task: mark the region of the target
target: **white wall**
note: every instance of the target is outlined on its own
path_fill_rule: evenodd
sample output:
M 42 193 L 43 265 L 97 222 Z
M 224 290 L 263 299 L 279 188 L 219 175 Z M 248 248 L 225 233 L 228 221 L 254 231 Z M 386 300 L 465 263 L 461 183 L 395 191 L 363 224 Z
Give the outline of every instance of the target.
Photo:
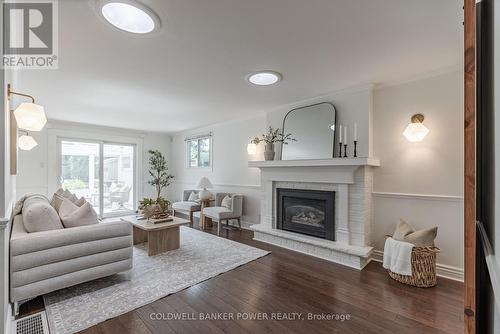
M 348 143 L 351 153 L 353 145 L 354 123 L 357 123 L 358 129 L 358 148 L 357 152 L 359 157 L 369 157 L 373 156 L 373 145 L 372 112 L 372 93 L 373 85 L 364 85 L 366 86 L 355 87 L 336 92 L 331 93 L 318 97 L 281 106 L 267 113 L 266 125 L 275 128 L 282 128 L 285 115 L 291 110 L 296 108 L 310 105 L 322 102 L 330 102 L 335 106 L 336 112 L 336 123 L 348 128 Z M 276 151 L 276 157 L 280 156 L 281 147 L 277 144 Z M 337 153 L 337 147 L 335 149 Z
M 259 223 L 261 193 L 260 192 L 260 170 L 248 168 L 247 164 L 249 157 L 246 150 L 247 145 L 253 137 L 262 133 L 265 128 L 265 117 L 263 114 L 254 118 L 229 122 L 174 134 L 172 142 L 171 159 L 175 177 L 172 200 L 181 200 L 183 189 L 193 189 L 201 177 L 205 176 L 209 178 L 214 185 L 212 192 L 222 192 L 243 193 L 244 197 L 244 207 L 242 220 L 243 224 L 247 226 L 252 224 Z M 186 169 L 185 150 L 185 138 L 192 135 L 208 133 L 212 131 L 213 147 L 213 164 L 212 169 Z M 257 155 L 249 158 L 256 159 L 263 154 L 260 150 Z
M 142 176 L 143 175 L 141 182 L 142 194 L 139 194 L 139 198 L 144 197 L 150 197 L 154 196 L 154 189 L 147 184 L 149 177 L 147 173 L 149 156 L 146 152 L 151 149 L 159 149 L 168 159 L 170 148 L 170 138 L 167 134 L 155 133 L 146 133 L 135 131 L 95 126 L 83 124 L 52 121 L 47 124 L 43 131 L 30 133 L 38 143 L 38 146 L 29 151 L 19 151 L 19 158 L 17 184 L 17 195 L 19 197 L 27 193 L 40 193 L 50 197 L 51 193 L 54 189 L 55 176 L 49 177 L 49 175 L 57 175 L 57 165 L 49 157 L 50 153 L 49 150 L 55 150 L 55 142 L 49 142 L 49 137 L 53 141 L 53 136 L 49 135 L 50 131 L 62 131 L 72 133 L 75 139 L 79 137 L 79 133 L 87 135 L 89 133 L 93 134 L 97 137 L 108 136 L 118 141 L 122 138 L 129 140 L 134 138 L 141 143 L 142 151 L 137 155 L 141 157 Z M 169 194 L 167 190 L 164 194 Z
M 400 218 L 405 219 L 416 228 L 438 226 L 438 236 L 435 243 L 442 250 L 438 257 L 438 263 L 460 271 L 463 267 L 463 78 L 462 71 L 456 71 L 401 84 L 383 87 L 374 91 L 374 155 L 381 160 L 382 166 L 375 169 L 374 180 L 374 236 L 376 249 L 383 250 L 384 234 L 391 234 Z M 402 134 L 411 117 L 414 113 L 422 113 L 425 117 L 424 123 L 431 131 L 421 143 L 409 143 Z

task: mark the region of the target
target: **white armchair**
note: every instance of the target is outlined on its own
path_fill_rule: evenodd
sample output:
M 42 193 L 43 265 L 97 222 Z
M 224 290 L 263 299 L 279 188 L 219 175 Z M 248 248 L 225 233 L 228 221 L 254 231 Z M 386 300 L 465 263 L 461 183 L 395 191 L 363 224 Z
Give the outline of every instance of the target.
M 197 190 L 184 190 L 183 193 L 183 200 L 178 202 L 175 202 L 172 204 L 173 214 L 175 217 L 175 213 L 178 211 L 189 214 L 190 224 L 192 227 L 193 223 L 193 213 L 201 210 L 201 206 L 199 202 L 195 201 L 189 201 L 189 197 L 192 192 L 193 192 L 198 195 L 199 191 Z
M 239 228 L 241 229 L 241 220 L 243 204 L 243 194 L 220 193 L 216 193 L 215 206 L 209 207 L 203 209 L 203 214 L 209 218 L 213 221 L 217 222 L 217 235 L 220 235 L 220 229 L 221 225 L 224 220 L 226 221 L 226 225 L 228 226 L 229 220 L 235 219 L 238 223 Z M 222 206 L 222 202 L 225 196 L 229 196 L 231 199 L 231 204 L 229 208 Z

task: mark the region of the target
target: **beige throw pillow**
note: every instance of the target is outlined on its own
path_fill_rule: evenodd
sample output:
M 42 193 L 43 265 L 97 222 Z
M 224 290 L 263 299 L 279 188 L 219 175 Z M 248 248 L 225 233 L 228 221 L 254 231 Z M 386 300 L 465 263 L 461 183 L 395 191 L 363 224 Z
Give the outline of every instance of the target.
M 230 196 L 226 195 L 221 202 L 221 206 L 226 208 L 230 210 L 232 209 L 232 200 Z
M 44 196 L 37 195 L 35 196 L 31 196 L 24 200 L 22 211 L 23 224 L 27 232 L 31 233 L 52 230 L 64 228 L 56 211 Z
M 79 207 L 66 198 L 62 203 L 59 210 L 59 215 L 62 221 L 65 228 L 77 227 L 82 226 L 96 224 L 98 223 L 98 219 L 96 213 L 88 202 L 84 203 L 81 207 Z
M 74 203 L 79 200 L 78 199 L 74 194 L 67 190 L 63 190 L 62 188 L 59 188 L 54 194 L 50 202 L 50 203 L 56 210 L 58 212 L 61 205 L 64 199 L 68 199 L 72 202 Z
M 74 200 L 74 204 L 78 206 L 79 207 L 81 207 L 84 203 L 85 205 L 86 201 L 84 197 L 81 197 L 81 198 L 75 201 Z
M 400 221 L 397 225 L 392 237 L 393 239 L 401 241 L 405 241 L 405 237 L 409 234 L 413 232 L 414 232 L 414 230 L 409 224 L 402 220 L 400 220 Z
M 401 219 L 395 230 L 393 235 L 393 239 L 410 243 L 418 247 L 427 246 L 434 246 L 434 241 L 437 235 L 438 227 L 423 229 L 415 231 L 409 224 L 402 220 Z
M 193 202 L 199 199 L 199 197 L 197 193 L 193 192 L 191 192 L 188 198 L 188 202 L 189 201 Z

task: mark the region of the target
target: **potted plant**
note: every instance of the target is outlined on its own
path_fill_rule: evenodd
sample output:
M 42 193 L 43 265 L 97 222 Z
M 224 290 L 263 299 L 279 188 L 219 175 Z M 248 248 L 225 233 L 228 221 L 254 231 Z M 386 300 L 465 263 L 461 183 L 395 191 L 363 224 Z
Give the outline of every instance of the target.
M 148 198 L 144 198 L 140 203 L 139 208 L 143 213 L 146 218 L 158 218 L 168 216 L 168 211 L 170 203 L 167 199 L 162 197 L 161 194 L 162 190 L 170 185 L 170 183 L 174 176 L 168 173 L 168 168 L 166 160 L 160 151 L 156 150 L 149 150 L 148 153 L 150 154 L 149 163 L 150 166 L 149 171 L 151 178 L 147 183 L 156 188 L 156 199 Z
M 292 133 L 284 134 L 279 128 L 273 129 L 270 125 L 266 134 L 262 134 L 262 138 L 256 137 L 250 142 L 257 144 L 261 142 L 265 142 L 266 144 L 265 146 L 264 157 L 266 161 L 274 160 L 275 156 L 275 143 L 280 142 L 286 146 L 290 141 L 296 141 L 296 139 L 292 137 Z

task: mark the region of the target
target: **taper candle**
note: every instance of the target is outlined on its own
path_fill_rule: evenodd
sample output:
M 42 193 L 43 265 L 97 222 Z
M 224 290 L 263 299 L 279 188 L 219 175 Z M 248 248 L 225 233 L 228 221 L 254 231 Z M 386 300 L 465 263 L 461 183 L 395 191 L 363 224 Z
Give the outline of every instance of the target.
M 342 126 L 340 123 L 339 128 L 339 141 L 341 144 L 342 140 Z
M 344 127 L 344 143 L 347 143 L 347 127 Z
M 357 141 L 358 139 L 357 127 L 357 123 L 355 121 L 354 126 L 354 141 Z

